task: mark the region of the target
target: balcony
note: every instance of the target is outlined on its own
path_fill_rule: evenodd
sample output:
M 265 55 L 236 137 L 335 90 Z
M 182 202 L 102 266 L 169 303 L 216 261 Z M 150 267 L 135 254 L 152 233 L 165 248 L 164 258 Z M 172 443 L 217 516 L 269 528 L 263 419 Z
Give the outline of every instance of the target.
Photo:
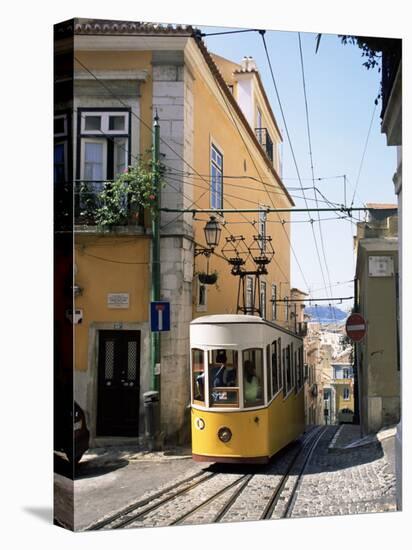
M 273 162 L 273 142 L 271 139 L 268 131 L 267 128 L 255 128 L 255 133 L 258 140 L 271 162 Z
M 110 181 L 103 181 L 77 180 L 74 185 L 74 223 L 78 226 L 96 226 L 105 227 L 108 229 L 115 227 L 130 226 L 143 226 L 143 210 L 135 206 L 131 207 L 127 192 L 119 201 L 109 196 L 104 203 L 101 196 L 105 189 L 106 195 L 110 185 Z M 102 224 L 102 218 L 104 218 L 104 222 Z

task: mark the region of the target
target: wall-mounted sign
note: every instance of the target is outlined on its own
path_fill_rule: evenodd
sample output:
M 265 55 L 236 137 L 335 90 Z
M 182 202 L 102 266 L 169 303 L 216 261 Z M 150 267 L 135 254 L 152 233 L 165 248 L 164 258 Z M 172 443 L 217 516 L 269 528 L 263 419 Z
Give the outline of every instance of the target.
M 388 277 L 394 275 L 394 266 L 393 257 L 389 256 L 369 256 L 369 263 L 368 265 L 369 269 L 369 273 L 368 273 L 370 277 Z
M 151 331 L 154 332 L 170 331 L 170 303 L 162 301 L 150 302 L 150 309 Z
M 107 296 L 107 307 L 113 309 L 125 309 L 129 308 L 129 293 L 108 293 Z
M 65 313 L 67 318 L 71 323 L 76 324 L 81 324 L 83 319 L 83 311 L 82 309 L 78 309 L 72 310 L 68 309 Z
M 345 326 L 347 335 L 352 341 L 356 342 L 360 342 L 364 338 L 366 331 L 366 324 L 365 320 L 362 315 L 358 314 L 359 313 L 354 313 L 349 316 L 346 322 Z

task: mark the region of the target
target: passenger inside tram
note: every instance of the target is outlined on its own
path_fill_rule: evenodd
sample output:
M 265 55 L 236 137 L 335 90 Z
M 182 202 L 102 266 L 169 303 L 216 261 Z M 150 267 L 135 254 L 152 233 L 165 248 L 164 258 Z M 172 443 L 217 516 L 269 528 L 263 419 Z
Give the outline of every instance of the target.
M 245 403 L 254 403 L 261 398 L 261 384 L 256 374 L 256 367 L 253 362 L 249 360 L 245 360 L 244 365 L 244 393 Z
M 225 350 L 212 350 L 210 357 L 210 374 L 209 379 L 211 383 L 210 392 L 210 396 L 212 407 L 219 404 L 230 405 L 238 405 L 238 389 L 237 362 L 237 351 Z

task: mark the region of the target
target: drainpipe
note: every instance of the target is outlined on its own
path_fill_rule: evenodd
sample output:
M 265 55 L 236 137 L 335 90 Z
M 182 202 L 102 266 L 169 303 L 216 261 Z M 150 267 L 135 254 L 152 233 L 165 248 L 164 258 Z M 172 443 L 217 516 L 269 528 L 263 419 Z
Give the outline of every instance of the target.
M 156 111 L 154 119 L 152 135 L 152 162 L 155 202 L 152 211 L 152 265 L 151 296 L 151 301 L 160 301 L 160 213 L 159 209 L 161 204 L 160 196 L 159 173 L 159 154 L 160 134 L 159 119 Z M 160 332 L 151 332 L 151 390 L 156 391 L 160 391 L 160 372 L 159 368 L 160 364 Z
M 160 401 L 159 397 L 160 393 L 160 332 L 154 331 L 150 331 L 150 350 L 151 370 L 150 391 L 144 392 L 145 428 L 146 443 L 150 451 L 158 450 L 159 446 L 159 441 L 158 437 L 160 430 Z M 154 202 L 151 214 L 152 237 L 151 246 L 151 302 L 160 301 L 160 192 L 158 163 L 159 159 L 159 125 L 157 113 L 154 119 L 152 137 L 152 169 Z
M 353 342 L 352 346 L 352 350 L 354 383 L 354 409 L 353 424 L 357 425 L 361 425 L 360 418 L 360 403 L 361 395 L 360 397 L 359 371 L 361 366 L 360 361 L 360 357 L 359 346 L 357 342 Z M 358 302 L 359 298 L 358 293 L 358 282 L 356 276 L 354 282 L 354 311 L 357 312 L 359 311 Z

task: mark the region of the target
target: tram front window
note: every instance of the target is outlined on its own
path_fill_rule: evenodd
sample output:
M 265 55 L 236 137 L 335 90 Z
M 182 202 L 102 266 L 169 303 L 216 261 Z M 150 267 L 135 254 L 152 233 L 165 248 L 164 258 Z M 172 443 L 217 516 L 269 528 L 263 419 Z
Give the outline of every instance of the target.
M 238 363 L 238 356 L 237 351 L 224 349 L 210 350 L 208 358 L 209 378 L 209 386 L 210 406 L 239 406 L 239 400 Z
M 264 404 L 263 393 L 263 350 L 259 348 L 244 350 L 243 353 L 243 382 L 244 404 L 245 407 L 259 406 Z

